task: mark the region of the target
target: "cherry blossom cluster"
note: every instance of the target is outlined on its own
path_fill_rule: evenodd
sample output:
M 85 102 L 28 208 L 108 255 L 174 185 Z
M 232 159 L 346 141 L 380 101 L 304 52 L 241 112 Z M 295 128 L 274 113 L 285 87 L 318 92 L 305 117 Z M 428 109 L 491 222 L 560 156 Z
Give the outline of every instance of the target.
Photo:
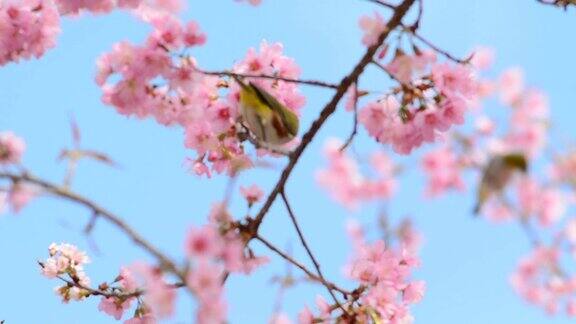
M 56 39 L 60 31 L 60 16 L 73 15 L 86 11 L 97 14 L 108 13 L 117 8 L 130 10 L 140 18 L 147 20 L 161 12 L 167 14 L 174 13 L 180 10 L 183 5 L 182 0 L 7 0 L 0 2 L 0 66 L 13 62 L 17 62 L 22 59 L 39 58 L 48 50 L 56 46 Z
M 510 279 L 513 286 L 517 293 L 530 303 L 542 307 L 550 314 L 555 314 L 562 310 L 568 315 L 572 317 L 576 317 L 576 276 L 570 276 L 564 272 L 560 265 L 561 253 L 558 245 L 551 246 L 538 246 L 527 256 L 522 259 L 518 265 L 518 267 Z
M 346 151 L 341 150 L 343 144 L 338 139 L 330 139 L 325 145 L 324 153 L 328 161 L 328 166 L 324 169 L 318 171 L 316 175 L 317 182 L 337 201 L 349 208 L 354 208 L 358 207 L 360 203 L 364 202 L 390 199 L 394 193 L 396 186 L 396 182 L 394 177 L 397 169 L 390 157 L 381 151 L 377 151 L 371 156 L 370 161 L 374 174 L 366 175 L 362 174 L 356 160 L 349 156 Z
M 226 305 L 222 283 L 227 273 L 240 273 L 249 274 L 257 267 L 267 262 L 267 258 L 255 256 L 250 250 L 245 248 L 245 242 L 240 231 L 236 227 L 228 212 L 223 204 L 217 203 L 213 208 L 209 217 L 210 222 L 202 227 L 192 227 L 187 234 L 184 248 L 189 261 L 186 280 L 188 287 L 195 293 L 199 305 L 196 316 L 197 323 L 220 323 L 226 320 Z M 248 201 L 256 201 L 252 193 L 255 190 L 250 190 Z
M 119 276 L 115 280 L 113 284 L 104 283 L 99 285 L 100 294 L 104 293 L 97 309 L 113 317 L 117 320 L 121 319 L 126 311 L 131 307 L 134 301 L 136 302 L 136 307 L 131 318 L 127 319 L 123 324 L 150 324 L 157 323 L 158 320 L 172 316 L 175 310 L 176 294 L 176 286 L 169 284 L 165 279 L 161 267 L 151 265 L 141 262 L 137 262 L 127 267 L 121 267 Z
M 206 38 L 195 22 L 183 24 L 172 15 L 160 15 L 149 20 L 154 30 L 142 47 L 123 42 L 116 44 L 111 52 L 103 55 L 98 61 L 98 72 L 96 80 L 103 90 L 103 101 L 112 106 L 121 114 L 140 118 L 153 117 L 161 124 L 168 126 L 177 125 L 183 128 L 185 133 L 185 146 L 196 151 L 197 157 L 190 160 L 191 169 L 197 174 L 210 176 L 212 171 L 234 173 L 251 165 L 242 142 L 247 132 L 238 122 L 239 85 L 231 79 L 204 73 L 199 69 L 194 58 L 183 53 L 192 47 L 204 44 Z M 298 78 L 300 71 L 293 60 L 283 55 L 282 44 L 262 42 L 259 51 L 251 48 L 245 57 L 233 67 L 232 72 L 251 75 L 266 75 L 283 78 Z M 304 104 L 304 99 L 293 82 L 256 78 L 246 78 L 273 94 L 278 100 L 297 113 Z M 116 82 L 109 81 L 111 75 L 118 75 L 121 79 Z
M 142 13 L 154 11 L 159 11 L 176 12 L 182 9 L 183 4 L 181 0 L 54 0 L 61 15 L 76 15 L 84 11 L 88 11 L 95 14 L 108 13 L 117 8 L 124 9 L 137 10 Z
M 61 297 L 63 302 L 68 302 L 71 300 L 79 301 L 84 299 L 92 293 L 84 287 L 90 287 L 90 279 L 84 271 L 84 265 L 90 262 L 90 260 L 86 253 L 74 246 L 66 243 L 58 244 L 53 243 L 48 248 L 49 254 L 49 258 L 45 261 L 41 263 L 42 273 L 45 277 L 50 278 L 65 277 L 69 278 L 71 282 L 55 288 L 56 293 Z
M 32 57 L 40 57 L 49 49 L 55 46 L 56 42 L 56 38 L 60 31 L 58 12 L 50 0 L 21 0 L 17 1 L 4 1 L 0 2 L 0 66 L 4 65 L 12 61 L 17 62 L 21 59 L 28 59 Z
M 405 53 L 401 50 L 397 50 L 391 62 L 386 65 L 375 63 L 401 85 L 388 94 L 376 101 L 370 102 L 360 109 L 358 117 L 359 122 L 366 128 L 370 136 L 374 137 L 378 142 L 391 145 L 395 152 L 402 154 L 408 154 L 414 149 L 426 142 L 431 143 L 437 140 L 455 124 L 460 125 L 464 123 L 464 114 L 472 101 L 478 97 L 478 85 L 471 67 L 460 64 L 445 62 L 437 62 L 436 55 L 428 51 L 423 52 L 419 50 L 412 55 Z
M 365 288 L 365 292 L 361 299 L 364 309 L 363 315 L 366 319 L 370 318 L 372 313 L 376 312 L 383 323 L 398 324 L 411 323 L 412 317 L 409 312 L 410 305 L 417 303 L 423 298 L 426 284 L 422 281 L 410 281 L 410 274 L 420 264 L 415 252 L 416 245 L 412 244 L 411 249 L 402 244 L 404 238 L 400 237 L 401 244 L 396 248 L 391 245 L 387 245 L 383 240 L 378 240 L 372 243 L 367 242 L 361 229 L 357 226 L 350 226 L 349 232 L 353 240 L 354 250 L 354 255 L 347 267 L 348 276 L 358 282 Z M 410 237 L 409 241 L 416 242 L 417 240 L 413 231 L 405 227 L 405 234 L 404 239 Z

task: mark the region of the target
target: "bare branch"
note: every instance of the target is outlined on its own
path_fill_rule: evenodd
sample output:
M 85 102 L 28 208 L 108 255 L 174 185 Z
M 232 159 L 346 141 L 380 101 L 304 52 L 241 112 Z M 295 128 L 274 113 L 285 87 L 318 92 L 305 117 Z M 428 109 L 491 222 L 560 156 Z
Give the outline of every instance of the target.
M 337 291 L 342 293 L 345 297 L 353 293 L 337 286 L 333 283 L 326 280 L 316 275 L 299 262 L 286 253 L 279 249 L 266 239 L 256 233 L 253 238 L 259 241 L 272 251 L 274 252 L 287 261 L 294 265 L 300 269 L 312 280 L 320 283 L 329 288 Z
M 206 75 L 219 76 L 228 76 L 230 77 L 235 76 L 243 78 L 258 78 L 265 79 L 278 80 L 291 83 L 294 83 L 332 89 L 338 89 L 338 85 L 316 80 L 312 80 L 294 79 L 271 75 L 257 74 L 245 74 L 235 73 L 227 71 L 205 71 L 196 69 L 198 72 Z
M 28 173 L 24 173 L 19 175 L 5 172 L 0 172 L 0 179 L 10 179 L 13 183 L 22 182 L 31 184 L 39 187 L 51 194 L 56 196 L 79 204 L 91 210 L 95 214 L 105 219 L 118 228 L 133 241 L 136 245 L 141 247 L 152 255 L 158 260 L 162 267 L 175 275 L 185 283 L 185 274 L 179 270 L 171 259 L 146 240 L 119 217 L 86 198 L 69 190 L 68 188 L 57 185 L 33 176 Z
M 315 268 L 318 275 L 322 280 L 322 282 L 326 282 L 325 278 L 321 271 L 319 262 L 317 261 L 310 248 L 304 236 L 289 202 L 284 191 L 281 191 L 280 195 L 284 203 L 287 210 L 292 223 L 296 230 L 301 243 L 313 263 Z M 344 313 L 348 313 L 342 306 L 334 294 L 331 288 L 325 285 L 329 293 L 335 302 L 341 309 Z
M 353 111 L 354 115 L 353 120 L 353 129 L 349 136 L 342 146 L 339 148 L 340 152 L 344 151 L 353 141 L 357 133 L 358 129 L 358 98 L 359 96 L 358 91 L 358 87 L 357 83 L 358 82 L 354 83 L 354 94 Z

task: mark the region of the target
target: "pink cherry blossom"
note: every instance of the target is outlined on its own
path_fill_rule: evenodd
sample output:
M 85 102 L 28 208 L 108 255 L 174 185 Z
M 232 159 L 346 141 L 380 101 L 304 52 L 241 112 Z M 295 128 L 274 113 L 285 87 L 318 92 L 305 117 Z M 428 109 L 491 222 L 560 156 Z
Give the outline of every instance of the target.
M 366 15 L 361 17 L 359 21 L 359 27 L 363 30 L 364 34 L 362 39 L 362 43 L 366 46 L 370 46 L 376 43 L 380 34 L 384 31 L 386 27 L 386 23 L 382 17 L 378 12 L 374 12 L 372 17 Z
M 139 282 L 145 291 L 144 298 L 145 303 L 151 307 L 151 311 L 154 316 L 160 318 L 165 318 L 171 316 L 174 312 L 176 296 L 176 291 L 171 287 L 167 283 L 162 276 L 160 269 L 148 265 L 144 263 L 136 263 L 128 268 L 133 275 L 137 282 Z
M 208 258 L 220 254 L 223 248 L 222 238 L 214 227 L 207 225 L 200 228 L 191 228 L 186 238 L 185 247 L 186 252 L 189 257 L 197 257 Z
M 156 324 L 157 322 L 156 318 L 152 315 L 150 314 L 146 314 L 146 315 L 134 317 L 130 319 L 125 321 L 124 324 Z
M 371 158 L 371 164 L 376 176 L 368 177 L 360 173 L 359 168 L 355 160 L 344 152 L 340 152 L 341 142 L 334 138 L 326 143 L 325 154 L 328 159 L 328 168 L 317 171 L 316 179 L 320 185 L 326 189 L 335 200 L 352 209 L 357 208 L 361 202 L 382 199 L 389 199 L 394 193 L 396 187 L 396 183 L 394 178 L 395 172 L 395 167 L 391 159 L 382 152 L 376 152 Z
M 23 139 L 17 136 L 13 132 L 8 131 L 4 132 L 0 132 L 0 165 L 15 164 L 21 163 L 20 162 L 23 154 L 26 148 L 26 145 Z
M 121 301 L 113 297 L 102 297 L 102 298 L 98 307 L 99 310 L 113 317 L 117 320 L 121 319 L 124 313 L 130 306 L 133 299 L 133 297 L 123 301 Z
M 0 3 L 0 66 L 4 65 L 10 62 L 17 62 L 21 59 L 29 59 L 33 57 L 39 58 L 49 49 L 55 46 L 56 42 L 56 38 L 60 31 L 59 16 L 56 7 L 48 0 L 22 0 L 18 2 L 8 2 L 4 1 Z
M 241 186 L 240 191 L 250 206 L 258 202 L 263 198 L 264 192 L 257 185 L 253 184 L 252 186 L 246 187 Z
M 8 192 L 7 199 L 13 213 L 18 213 L 33 199 L 39 195 L 39 189 L 34 186 L 27 184 L 17 182 L 13 184 Z
M 427 184 L 426 195 L 430 197 L 433 197 L 452 189 L 461 190 L 465 188 L 464 182 L 461 176 L 462 169 L 462 165 L 454 151 L 448 147 L 443 147 L 425 154 L 422 160 L 422 166 L 428 178 Z

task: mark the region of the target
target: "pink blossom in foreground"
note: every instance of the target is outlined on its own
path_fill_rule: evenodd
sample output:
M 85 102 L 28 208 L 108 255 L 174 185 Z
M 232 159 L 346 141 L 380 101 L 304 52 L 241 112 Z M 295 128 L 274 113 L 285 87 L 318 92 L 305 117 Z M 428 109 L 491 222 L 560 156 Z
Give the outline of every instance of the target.
M 564 194 L 560 191 L 554 188 L 547 188 L 542 186 L 533 179 L 529 178 L 525 178 L 518 182 L 517 189 L 520 213 L 525 216 L 535 216 L 542 226 L 550 226 L 562 217 L 567 207 L 567 200 Z
M 252 166 L 252 160 L 247 156 L 237 134 L 243 130 L 237 122 L 239 117 L 239 85 L 233 80 L 204 74 L 198 71 L 196 60 L 191 56 L 181 57 L 172 54 L 179 53 L 185 48 L 204 44 L 206 38 L 195 22 L 183 24 L 172 15 L 156 15 L 148 18 L 154 29 L 142 47 L 125 42 L 116 44 L 111 52 L 103 55 L 98 61 L 98 72 L 95 81 L 103 88 L 103 102 L 114 107 L 120 114 L 142 118 L 152 117 L 161 124 L 169 126 L 177 125 L 183 128 L 185 133 L 184 146 L 197 152 L 197 157 L 192 160 L 191 169 L 195 174 L 211 176 L 212 171 L 233 175 L 242 170 Z M 270 44 L 263 41 L 258 52 L 255 48 L 249 50 L 247 55 L 234 66 L 233 72 L 245 74 L 262 74 L 273 75 L 285 78 L 298 78 L 300 71 L 293 59 L 283 55 L 283 47 L 280 43 Z M 304 104 L 304 99 L 295 83 L 257 78 L 246 78 L 246 82 L 254 82 L 274 95 L 278 100 L 297 113 Z M 120 76 L 120 80 L 113 82 L 109 81 L 113 75 Z M 222 88 L 229 88 L 227 95 L 220 92 Z
M 172 316 L 174 312 L 176 297 L 176 292 L 174 288 L 169 286 L 167 282 L 164 279 L 161 270 L 144 263 L 136 263 L 128 268 L 133 275 L 135 279 L 145 291 L 144 297 L 144 301 L 150 308 L 150 310 L 155 317 L 160 318 L 166 318 Z
M 128 9 L 135 10 L 138 15 L 144 18 L 164 12 L 175 13 L 182 9 L 183 5 L 183 0 L 54 0 L 61 15 L 77 15 L 85 10 L 95 14 L 99 14 L 108 13 L 117 8 L 122 9 Z
M 0 2 L 0 66 L 4 65 L 10 62 L 17 62 L 21 59 L 29 59 L 33 57 L 39 58 L 49 49 L 55 46 L 57 36 L 60 31 L 59 16 L 57 11 L 50 1 L 46 0 L 21 0 L 17 2 Z
M 7 131 L 3 132 L 0 132 L 0 165 L 19 164 L 26 147 L 25 141 L 13 133 L 14 132 Z
M 99 310 L 113 317 L 117 320 L 121 319 L 124 313 L 130 306 L 133 298 L 126 300 L 122 302 L 113 297 L 102 297 L 98 307 Z
M 91 261 L 86 253 L 80 250 L 76 247 L 70 244 L 65 243 L 59 244 L 52 243 L 48 248 L 50 257 L 42 263 L 42 274 L 48 278 L 55 278 L 58 276 L 67 276 L 69 280 L 78 283 L 81 287 L 67 285 L 67 284 L 55 288 L 55 292 L 61 297 L 63 302 L 68 302 L 71 300 L 81 300 L 90 295 L 90 292 L 82 288 L 90 286 L 90 280 L 84 271 L 83 266 Z
M 39 194 L 39 190 L 35 187 L 31 185 L 17 182 L 12 185 L 7 195 L 8 205 L 10 205 L 12 213 L 18 213 L 33 199 Z
M 382 17 L 378 12 L 374 12 L 373 17 L 365 15 L 361 17 L 359 21 L 359 27 L 363 30 L 364 34 L 362 39 L 362 43 L 366 46 L 370 46 L 376 43 L 380 34 L 384 31 L 386 27 L 386 23 Z
M 453 150 L 448 147 L 442 147 L 424 155 L 422 162 L 422 167 L 428 177 L 426 195 L 430 197 L 434 197 L 447 191 L 452 189 L 461 190 L 465 188 L 464 182 L 461 176 L 462 167 L 458 157 Z
M 146 314 L 144 315 L 135 317 L 128 320 L 124 321 L 124 324 L 156 324 L 157 322 L 156 318 L 152 315 L 150 314 Z
M 410 318 L 409 306 L 422 300 L 425 288 L 424 282 L 418 281 L 410 281 L 409 277 L 412 270 L 420 263 L 414 254 L 401 247 L 397 250 L 385 245 L 384 241 L 379 240 L 371 244 L 365 243 L 356 247 L 352 258 L 347 267 L 347 274 L 351 278 L 366 286 L 366 293 L 361 300 L 376 311 L 384 323 L 403 323 Z
M 336 139 L 332 139 L 327 142 L 325 146 L 325 155 L 328 160 L 328 164 L 327 168 L 320 170 L 316 173 L 316 179 L 319 184 L 328 191 L 333 198 L 344 205 L 349 208 L 357 208 L 361 202 L 370 201 L 381 199 L 389 199 L 393 194 L 396 187 L 396 183 L 394 179 L 395 167 L 390 158 L 382 152 L 376 152 L 371 158 L 371 165 L 374 171 L 374 175 L 370 177 L 362 174 L 355 160 L 350 157 L 345 151 L 340 151 L 342 143 Z
M 530 254 L 522 259 L 510 280 L 516 292 L 522 296 L 527 302 L 541 307 L 551 314 L 556 313 L 564 306 L 568 315 L 574 316 L 573 307 L 573 301 L 576 295 L 576 277 L 572 277 L 565 273 L 560 269 L 560 250 L 554 246 L 549 247 L 539 246 L 534 249 Z
M 254 184 L 248 187 L 240 187 L 240 191 L 242 195 L 246 200 L 248 202 L 249 206 L 251 206 L 255 203 L 259 202 L 262 198 L 264 194 L 264 192 L 256 185 Z
M 437 63 L 435 55 L 429 55 L 424 52 L 420 52 L 411 56 L 407 54 L 397 54 L 394 60 L 387 66 L 388 72 L 401 82 L 396 92 L 405 93 L 404 97 L 393 94 L 386 95 L 378 100 L 367 103 L 359 112 L 358 120 L 378 142 L 392 145 L 395 152 L 402 154 L 408 154 L 424 143 L 431 143 L 436 141 L 454 125 L 460 125 L 464 123 L 464 115 L 470 104 L 478 99 L 480 95 L 478 83 L 472 70 L 468 67 L 461 64 Z

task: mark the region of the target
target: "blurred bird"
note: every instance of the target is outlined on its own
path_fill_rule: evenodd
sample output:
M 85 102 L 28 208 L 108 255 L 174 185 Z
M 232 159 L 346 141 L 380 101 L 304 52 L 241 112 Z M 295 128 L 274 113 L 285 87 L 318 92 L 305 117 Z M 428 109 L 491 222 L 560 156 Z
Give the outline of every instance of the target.
M 482 178 L 477 191 L 477 201 L 474 210 L 474 214 L 478 215 L 485 202 L 494 194 L 500 194 L 509 182 L 516 171 L 526 173 L 528 169 L 528 163 L 524 155 L 516 153 L 511 153 L 509 154 L 493 156 L 484 169 L 483 172 Z
M 299 120 L 297 115 L 288 108 L 282 104 L 273 96 L 268 92 L 250 81 L 247 85 L 237 75 L 231 75 L 241 87 L 240 94 L 240 108 L 241 114 L 244 124 L 255 137 L 259 141 L 272 147 L 284 144 L 290 141 L 297 135 L 299 126 Z

